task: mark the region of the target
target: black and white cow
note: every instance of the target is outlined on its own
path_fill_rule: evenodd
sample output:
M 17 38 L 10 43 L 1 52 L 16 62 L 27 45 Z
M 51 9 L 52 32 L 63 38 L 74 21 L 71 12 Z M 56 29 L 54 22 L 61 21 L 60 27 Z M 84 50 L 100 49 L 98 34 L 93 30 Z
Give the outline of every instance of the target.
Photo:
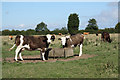
M 9 49 L 12 50 L 15 46 L 16 44 L 17 47 L 15 51 L 15 60 L 18 61 L 17 58 L 18 53 L 21 60 L 23 60 L 22 56 L 21 55 L 21 51 L 25 49 L 26 50 L 32 51 L 33 50 L 37 50 L 41 52 L 42 58 L 44 61 L 45 59 L 44 54 L 45 56 L 45 51 L 48 49 L 49 45 L 51 42 L 52 41 L 54 41 L 55 37 L 56 36 L 52 35 L 49 34 L 45 36 L 28 36 L 20 35 L 16 36 L 14 46 L 13 44 L 12 48 Z
M 78 45 L 80 49 L 79 56 L 83 55 L 82 54 L 82 47 L 84 38 L 83 34 L 78 34 L 70 36 L 65 36 L 58 39 L 59 40 L 61 40 L 61 43 L 64 49 L 66 47 L 71 47 L 72 48 L 77 46 Z

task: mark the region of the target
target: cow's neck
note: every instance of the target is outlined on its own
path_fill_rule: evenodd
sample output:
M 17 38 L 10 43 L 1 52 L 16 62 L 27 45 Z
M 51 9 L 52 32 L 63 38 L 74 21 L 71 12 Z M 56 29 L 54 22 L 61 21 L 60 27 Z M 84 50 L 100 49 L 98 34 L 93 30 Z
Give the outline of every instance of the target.
M 69 38 L 71 44 L 73 45 L 73 42 L 71 38 Z
M 64 45 L 67 47 L 71 47 L 71 45 L 73 45 L 72 41 L 71 40 L 67 40 L 66 44 Z

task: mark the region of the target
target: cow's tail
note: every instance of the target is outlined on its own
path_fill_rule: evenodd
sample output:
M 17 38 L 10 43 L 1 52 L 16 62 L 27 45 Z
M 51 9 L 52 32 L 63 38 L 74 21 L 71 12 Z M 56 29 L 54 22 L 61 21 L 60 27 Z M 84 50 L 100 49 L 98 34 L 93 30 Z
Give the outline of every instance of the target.
M 10 51 L 17 45 L 15 44 L 8 50 Z

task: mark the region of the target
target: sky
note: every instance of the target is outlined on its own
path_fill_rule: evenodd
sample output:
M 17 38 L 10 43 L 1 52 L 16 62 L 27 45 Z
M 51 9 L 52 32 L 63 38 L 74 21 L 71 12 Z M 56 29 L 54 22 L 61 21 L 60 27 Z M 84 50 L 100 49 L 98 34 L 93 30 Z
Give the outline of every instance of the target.
M 96 19 L 98 26 L 100 29 L 109 28 L 114 28 L 115 26 L 118 22 L 118 3 L 116 2 L 2 2 L 2 30 L 7 29 L 12 30 L 12 29 L 16 30 L 20 30 L 35 29 L 37 24 L 43 22 L 48 25 L 47 26 L 49 30 L 53 30 L 57 28 L 61 29 L 63 27 L 67 27 L 68 19 L 69 15 L 73 13 L 77 13 L 79 15 L 80 25 L 79 23 L 79 28 L 80 30 L 85 29 L 88 24 L 88 20 L 93 18 Z

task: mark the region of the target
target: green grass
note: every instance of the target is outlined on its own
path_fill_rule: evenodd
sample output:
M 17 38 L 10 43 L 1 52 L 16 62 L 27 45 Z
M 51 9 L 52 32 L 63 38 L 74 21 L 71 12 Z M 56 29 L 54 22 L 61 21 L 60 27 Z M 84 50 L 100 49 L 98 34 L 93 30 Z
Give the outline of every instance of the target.
M 72 61 L 65 62 L 61 61 L 53 62 L 47 62 L 29 63 L 16 63 L 18 62 L 13 63 L 9 63 L 3 60 L 2 73 L 3 78 L 117 78 L 118 76 L 118 43 L 117 39 L 118 37 L 113 34 L 112 35 L 113 42 L 112 43 L 108 43 L 102 42 L 102 44 L 100 40 L 97 40 L 96 44 L 100 43 L 100 45 L 94 45 L 94 42 L 91 40 L 96 40 L 95 36 L 94 38 L 94 33 L 92 36 L 91 34 L 85 37 L 89 39 L 85 39 L 83 46 L 83 54 L 93 54 L 98 56 L 96 56 L 91 58 L 85 59 L 76 60 Z M 15 48 L 13 51 L 8 52 L 8 50 L 11 46 L 10 42 L 7 42 L 8 44 L 5 43 L 2 47 L 2 54 L 3 58 L 12 57 L 14 57 L 14 52 Z M 40 54 L 39 51 L 24 51 L 23 54 L 26 55 L 36 55 Z M 61 47 L 59 43 L 60 43 L 60 41 L 56 41 L 55 44 L 54 44 L 49 47 Z M 77 46 L 74 50 L 74 53 L 79 53 L 79 49 Z M 89 42 L 87 41 L 90 40 Z M 4 40 L 3 41 L 4 43 Z

